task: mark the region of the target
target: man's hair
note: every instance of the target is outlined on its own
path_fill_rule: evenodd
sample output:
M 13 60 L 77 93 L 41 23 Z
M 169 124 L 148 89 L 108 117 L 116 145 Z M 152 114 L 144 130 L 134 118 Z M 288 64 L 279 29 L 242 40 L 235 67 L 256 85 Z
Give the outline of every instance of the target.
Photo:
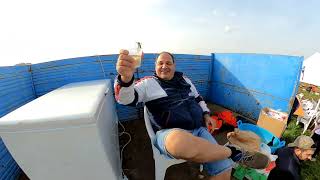
M 175 63 L 175 59 L 173 55 L 174 54 L 170 54 L 172 53 L 166 51 L 162 51 L 161 53 L 160 52 L 156 59 L 156 62 L 161 54 L 166 54 L 165 53 L 170 55 L 172 59 L 173 63 Z

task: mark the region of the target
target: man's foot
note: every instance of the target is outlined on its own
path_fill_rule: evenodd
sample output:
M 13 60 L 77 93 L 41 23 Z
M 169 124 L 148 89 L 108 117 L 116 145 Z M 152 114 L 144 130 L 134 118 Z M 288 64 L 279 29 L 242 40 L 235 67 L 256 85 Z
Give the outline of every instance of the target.
M 270 161 L 269 157 L 266 155 L 260 152 L 257 152 L 247 151 L 240 147 L 232 144 L 229 144 L 225 146 L 231 149 L 232 153 L 230 157 L 232 160 L 236 162 L 251 168 L 258 169 L 263 169 L 267 167 L 269 165 Z

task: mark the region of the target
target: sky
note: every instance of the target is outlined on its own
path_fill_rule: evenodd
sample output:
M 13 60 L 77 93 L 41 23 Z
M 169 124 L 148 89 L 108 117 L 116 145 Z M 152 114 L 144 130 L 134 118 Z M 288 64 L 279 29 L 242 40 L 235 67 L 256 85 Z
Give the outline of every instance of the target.
M 141 42 L 145 53 L 155 53 L 163 51 L 184 54 L 239 53 L 259 53 L 292 55 L 308 57 L 314 53 L 320 51 L 320 15 L 319 11 L 320 1 L 302 0 L 263 0 L 259 1 L 249 0 L 157 0 L 61 0 L 12 0 L 8 1 L 0 0 L 0 66 L 8 66 L 20 63 L 37 63 L 55 60 L 77 57 L 118 53 L 120 49 L 129 49 L 137 41 Z

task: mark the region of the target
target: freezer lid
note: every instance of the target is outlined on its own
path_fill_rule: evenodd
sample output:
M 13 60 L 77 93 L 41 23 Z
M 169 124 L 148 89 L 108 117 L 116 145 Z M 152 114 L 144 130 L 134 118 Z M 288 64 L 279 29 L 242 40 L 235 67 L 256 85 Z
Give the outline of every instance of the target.
M 36 130 L 60 128 L 90 124 L 97 122 L 97 116 L 99 112 L 99 108 L 106 93 L 112 93 L 111 84 L 110 80 L 96 80 L 94 81 L 88 81 L 68 84 L 44 95 L 30 102 L 8 114 L 0 119 L 0 132 L 10 132 L 28 130 Z

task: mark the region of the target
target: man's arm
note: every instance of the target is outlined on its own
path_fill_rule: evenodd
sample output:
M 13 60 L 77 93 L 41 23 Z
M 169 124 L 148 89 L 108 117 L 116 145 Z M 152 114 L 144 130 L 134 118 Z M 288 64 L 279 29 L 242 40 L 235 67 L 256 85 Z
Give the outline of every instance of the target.
M 210 113 L 210 111 L 202 96 L 200 95 L 195 87 L 189 78 L 185 77 L 184 78 L 188 84 L 189 83 L 191 86 L 191 94 L 193 95 L 200 106 L 202 108 L 204 115 L 207 114 L 209 115 Z
M 121 50 L 119 54 L 116 66 L 116 69 L 119 75 L 116 78 L 114 84 L 115 93 L 115 97 L 117 101 L 119 104 L 135 106 L 137 103 L 142 101 L 144 96 L 145 90 L 142 83 L 138 85 L 134 83 L 134 78 L 135 66 L 134 59 L 130 56 L 128 55 L 128 51 L 126 50 Z
M 132 103 L 136 97 L 135 98 L 135 93 L 133 85 L 134 80 L 134 76 L 132 76 L 132 78 L 130 81 L 126 83 L 121 80 L 121 75 L 118 75 L 115 80 L 114 82 L 115 96 L 116 100 L 119 104 L 128 105 Z
M 202 96 L 200 95 L 195 87 L 191 81 L 191 80 L 186 77 L 184 77 L 185 81 L 191 85 L 191 95 L 193 95 L 200 106 L 202 108 L 203 112 L 203 118 L 204 122 L 210 133 L 213 133 L 216 127 L 216 123 L 210 116 L 210 111 Z

